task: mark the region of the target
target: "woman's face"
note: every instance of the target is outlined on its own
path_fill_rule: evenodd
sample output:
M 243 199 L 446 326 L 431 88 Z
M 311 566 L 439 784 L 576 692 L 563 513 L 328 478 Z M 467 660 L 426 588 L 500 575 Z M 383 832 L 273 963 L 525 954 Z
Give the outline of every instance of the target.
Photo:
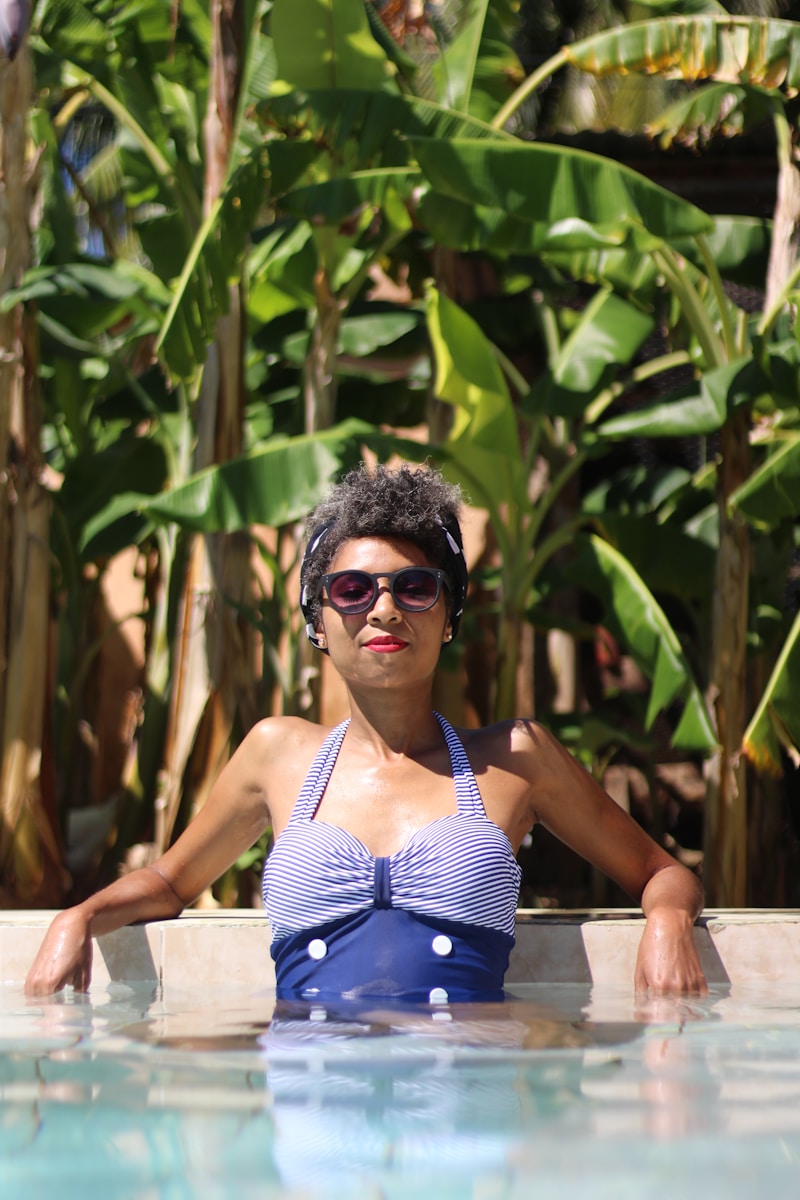
M 400 684 L 430 678 L 435 670 L 443 642 L 449 640 L 450 630 L 446 593 L 443 587 L 433 606 L 423 611 L 409 611 L 399 605 L 392 594 L 387 576 L 408 567 L 433 567 L 424 552 L 414 544 L 403 539 L 366 537 L 345 541 L 325 573 L 356 570 L 377 576 L 377 593 L 367 611 L 350 615 L 337 611 L 331 604 L 326 590 L 322 595 L 321 626 L 332 661 L 346 681 L 379 684 Z

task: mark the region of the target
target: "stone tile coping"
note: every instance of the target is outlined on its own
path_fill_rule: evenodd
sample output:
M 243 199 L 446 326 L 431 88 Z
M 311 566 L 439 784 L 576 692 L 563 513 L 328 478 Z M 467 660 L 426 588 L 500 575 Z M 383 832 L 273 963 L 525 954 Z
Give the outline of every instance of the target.
M 231 985 L 266 988 L 275 985 L 268 920 L 256 909 L 187 911 L 177 919 L 127 927 L 96 939 L 92 988 L 102 989 L 110 982 L 152 981 L 185 987 Z M 517 938 L 507 977 L 507 983 L 586 983 L 629 987 L 644 921 L 637 909 L 606 910 L 519 910 L 517 924 Z M 709 983 L 800 983 L 800 910 L 706 910 L 693 934 Z M 0 980 L 4 984 L 22 984 L 53 912 L 39 911 L 0 911 Z

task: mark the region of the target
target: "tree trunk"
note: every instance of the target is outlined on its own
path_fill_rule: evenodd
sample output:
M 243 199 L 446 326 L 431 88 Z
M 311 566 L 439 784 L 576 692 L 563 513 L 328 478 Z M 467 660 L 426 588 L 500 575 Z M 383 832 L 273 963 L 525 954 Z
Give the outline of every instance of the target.
M 251 629 L 228 601 L 245 605 L 249 602 L 252 577 L 247 536 L 218 534 L 193 537 L 179 623 L 159 820 L 156 835 L 156 851 L 163 851 L 169 843 L 185 795 L 194 813 L 203 805 L 214 780 L 228 756 L 237 713 L 245 729 L 256 720 L 254 675 L 255 667 Z M 244 306 L 240 285 L 230 286 L 228 312 L 218 320 L 214 343 L 209 347 L 199 398 L 195 470 L 225 461 L 241 453 L 244 404 Z M 245 5 L 242 0 L 213 0 L 211 7 L 212 29 L 211 76 L 205 126 L 206 168 L 203 211 L 208 212 L 224 187 L 235 133 L 236 111 L 241 81 Z
M 336 371 L 339 332 L 342 310 L 339 300 L 331 291 L 329 277 L 321 265 L 315 276 L 316 311 L 304 367 L 304 380 L 305 432 L 312 433 L 330 428 L 335 423 L 337 382 Z
M 35 326 L 20 304 L 0 317 L 0 625 L 0 871 L 4 903 L 59 906 L 67 884 L 54 809 L 54 786 L 45 766 L 45 715 L 49 708 L 50 646 L 50 577 L 48 496 L 42 485 L 39 397 L 37 392 Z M 33 186 L 28 150 L 27 116 L 32 90 L 31 63 L 27 45 L 23 45 L 13 63 L 0 58 L 0 295 L 17 286 L 30 262 L 29 212 L 33 211 Z
M 719 749 L 708 765 L 708 786 L 705 809 L 704 856 L 704 879 L 707 901 L 711 906 L 743 907 L 747 902 L 747 810 L 745 761 L 740 749 L 746 722 L 746 647 L 750 560 L 748 528 L 739 515 L 729 513 L 729 497 L 747 479 L 749 459 L 749 412 L 741 408 L 722 428 L 717 491 L 720 527 L 712 616 L 710 698 L 715 717 Z

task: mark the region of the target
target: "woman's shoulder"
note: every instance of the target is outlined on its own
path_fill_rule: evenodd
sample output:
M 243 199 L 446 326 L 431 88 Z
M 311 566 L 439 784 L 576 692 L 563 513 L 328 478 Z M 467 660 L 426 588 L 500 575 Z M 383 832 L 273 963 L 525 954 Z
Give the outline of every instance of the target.
M 329 728 L 299 717 L 266 717 L 254 725 L 240 744 L 223 774 L 224 782 L 239 795 L 259 795 L 266 803 L 274 830 L 279 831 L 285 823 L 317 752 L 330 732 Z
M 473 754 L 483 760 L 499 764 L 509 758 L 522 756 L 538 758 L 550 755 L 558 746 L 556 739 L 545 727 L 533 719 L 514 718 L 475 728 L 458 728 L 457 732 L 469 757 Z
M 331 731 L 331 727 L 321 725 L 301 717 L 289 716 L 277 716 L 260 719 L 250 730 L 241 744 L 240 750 L 250 755 L 267 757 L 272 763 L 283 760 L 294 762 L 315 754 Z
M 499 773 L 506 778 L 513 777 L 525 782 L 535 793 L 558 786 L 560 782 L 574 773 L 577 765 L 571 754 L 546 727 L 533 719 L 515 718 L 474 729 L 458 730 L 465 751 L 474 771 L 483 774 Z

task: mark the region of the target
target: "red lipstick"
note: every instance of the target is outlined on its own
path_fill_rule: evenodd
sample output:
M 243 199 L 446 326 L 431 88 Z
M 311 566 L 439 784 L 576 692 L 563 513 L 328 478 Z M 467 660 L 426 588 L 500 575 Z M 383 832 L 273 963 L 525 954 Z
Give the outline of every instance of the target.
M 371 639 L 365 644 L 367 649 L 380 653 L 390 653 L 405 649 L 408 643 L 401 639 L 391 635 L 379 635 Z

